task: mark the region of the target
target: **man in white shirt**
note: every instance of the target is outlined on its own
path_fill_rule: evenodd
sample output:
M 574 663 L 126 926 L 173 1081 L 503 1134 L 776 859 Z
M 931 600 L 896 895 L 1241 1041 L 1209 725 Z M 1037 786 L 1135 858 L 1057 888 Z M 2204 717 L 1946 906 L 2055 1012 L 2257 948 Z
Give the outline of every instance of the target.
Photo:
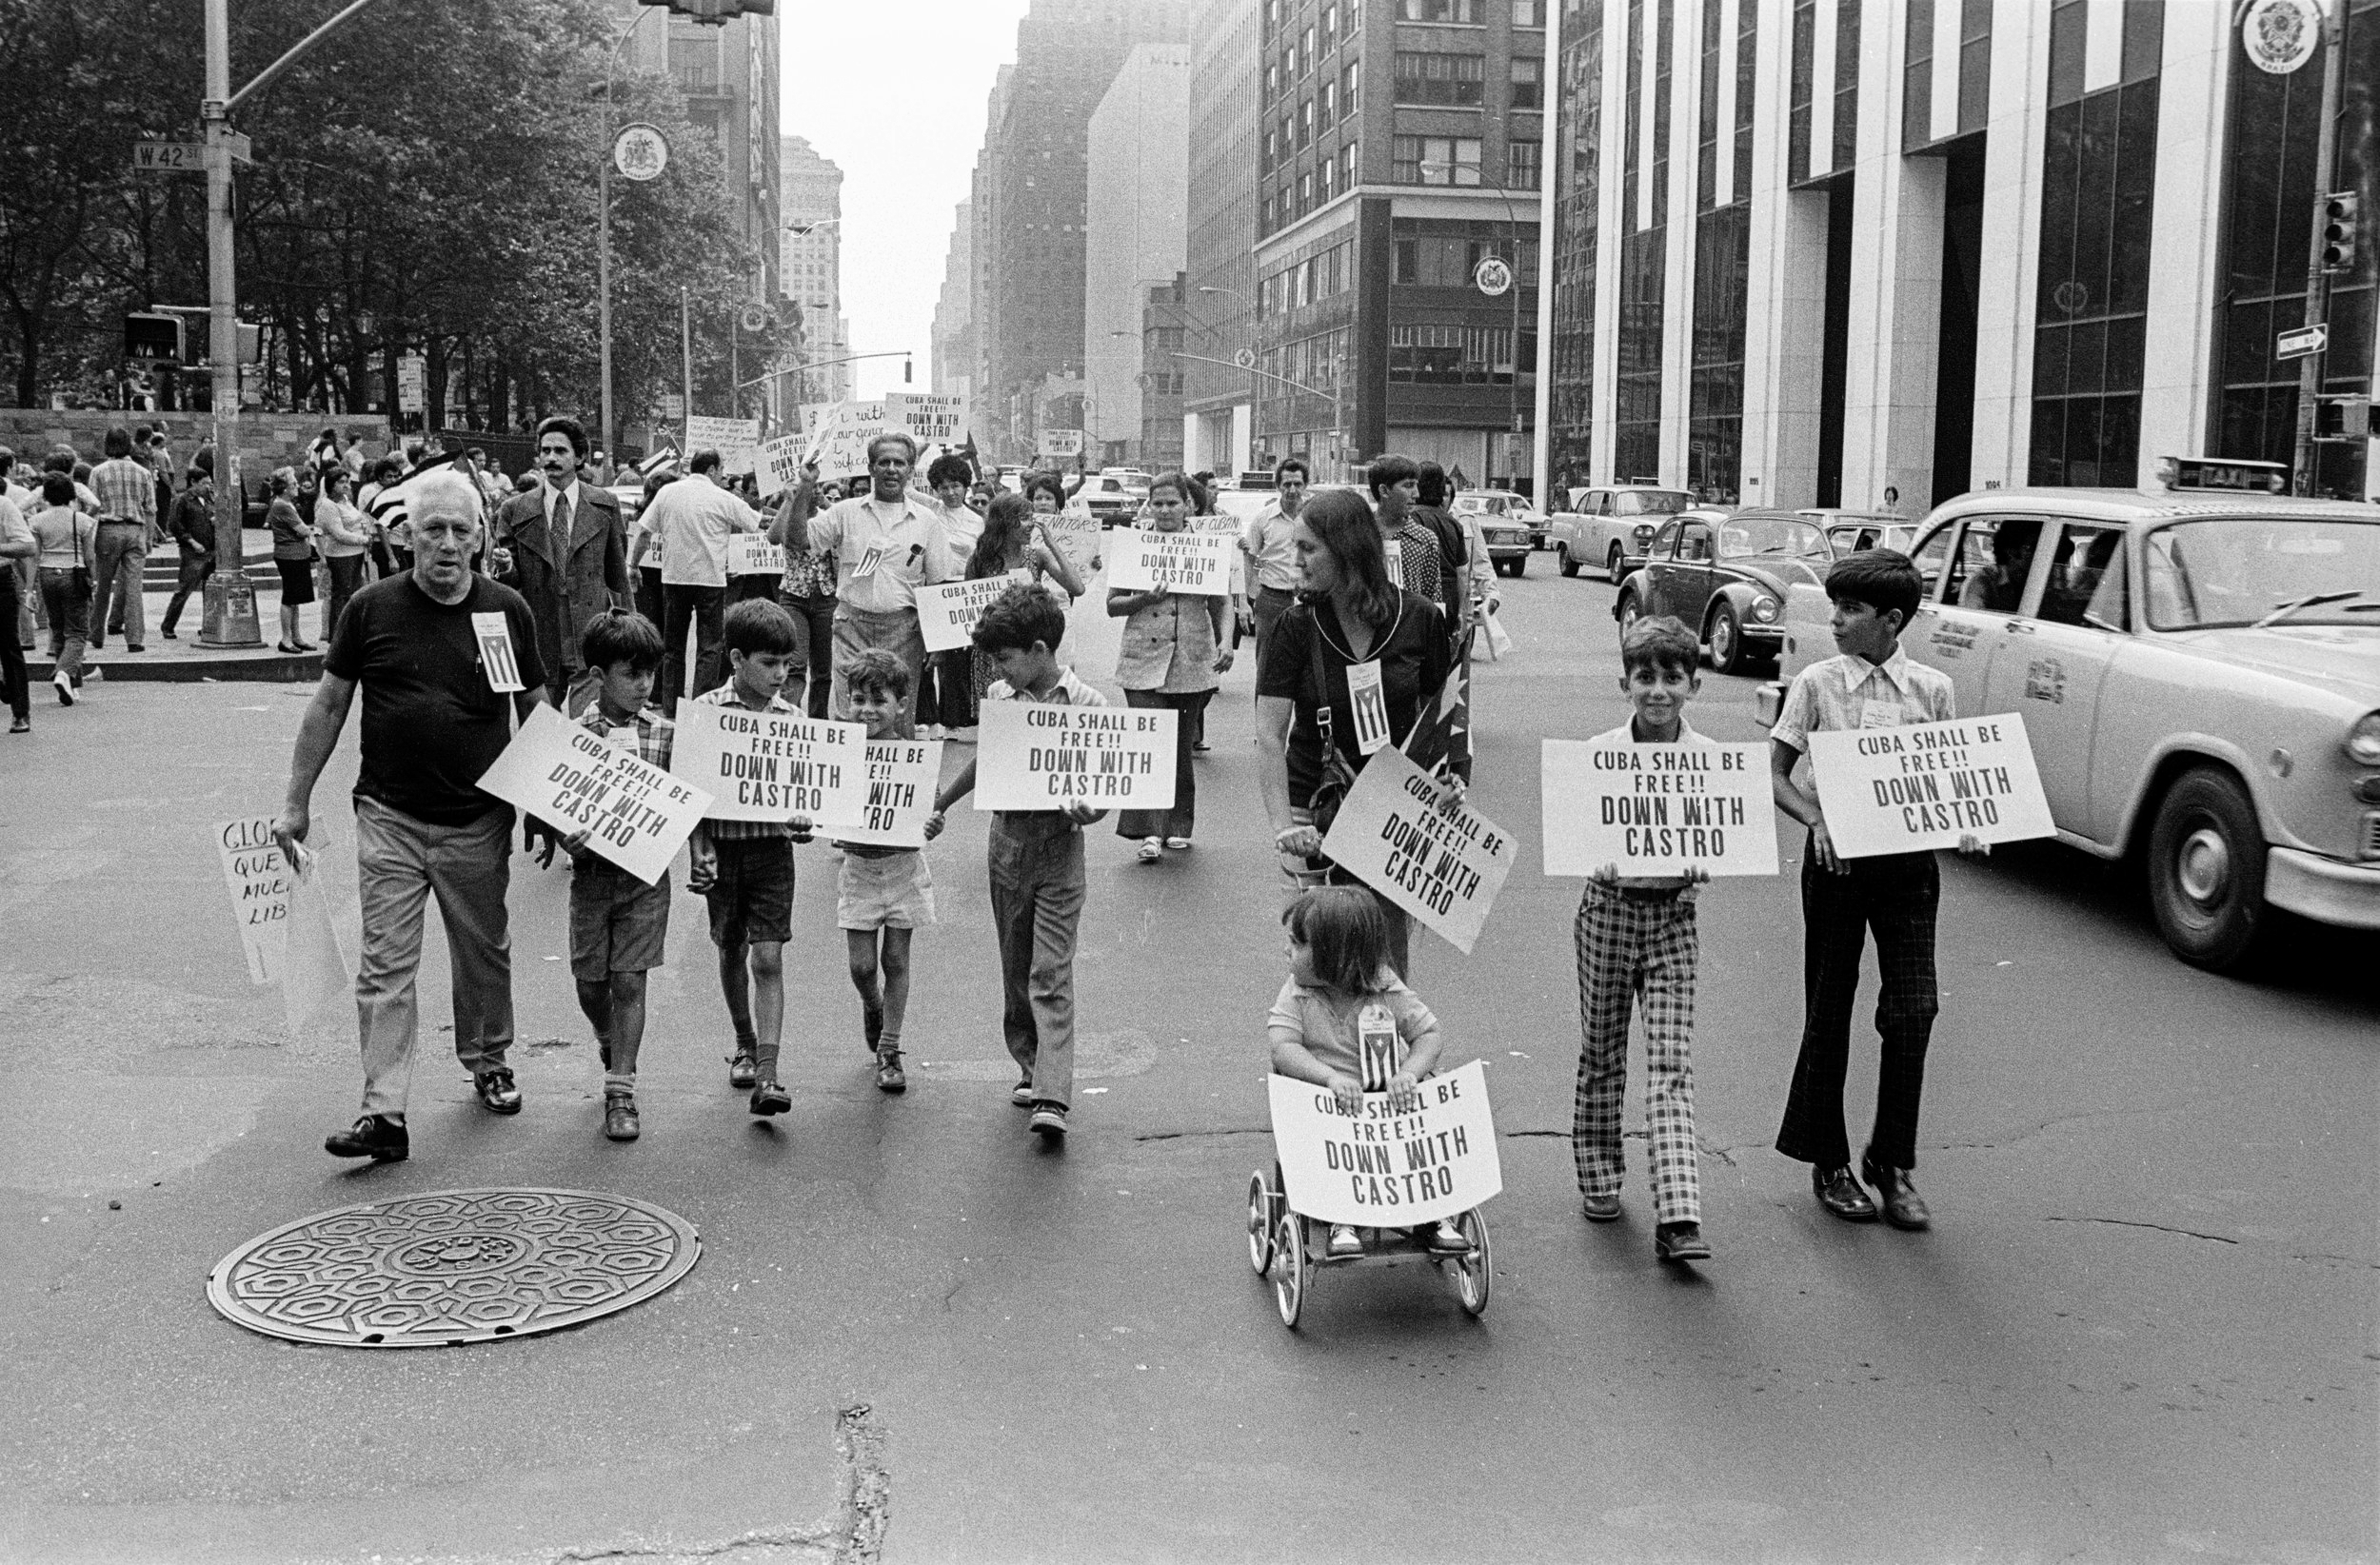
M 1240 543 L 1246 561 L 1257 628 L 1257 663 L 1261 667 L 1262 652 L 1273 624 L 1292 604 L 1300 580 L 1292 537 L 1310 478 L 1305 463 L 1297 457 L 1286 457 L 1275 468 L 1276 501 L 1247 524 Z
M 762 519 L 724 486 L 721 453 L 710 448 L 693 454 L 687 475 L 660 489 L 643 518 L 643 527 L 660 542 L 663 564 L 664 666 L 659 697 L 666 715 L 673 716 L 678 698 L 685 692 L 687 630 L 692 625 L 696 639 L 694 694 L 711 690 L 721 683 L 720 648 L 726 584 L 727 539 L 737 532 L 759 532 Z
M 836 558 L 840 584 L 834 620 L 834 649 L 838 671 L 831 690 L 834 713 L 849 710 L 840 667 L 851 655 L 872 646 L 892 652 L 902 660 L 912 674 L 906 717 L 914 724 L 926 653 L 916 606 L 916 587 L 953 580 L 959 576 L 941 506 L 932 497 L 910 493 L 907 486 L 917 446 L 907 434 L 888 432 L 872 439 L 867 449 L 871 488 L 867 494 L 840 502 L 808 524 L 811 548 Z
M 21 650 L 33 648 L 41 619 L 38 608 L 36 551 L 0 561 L 0 569 L 8 569 L 15 575 L 19 615 L 12 621 L 0 621 L 0 638 L 8 639 Z M 20 480 L 36 476 L 30 464 L 21 464 L 12 449 L 0 445 L 0 496 L 17 507 L 21 519 L 38 493 Z

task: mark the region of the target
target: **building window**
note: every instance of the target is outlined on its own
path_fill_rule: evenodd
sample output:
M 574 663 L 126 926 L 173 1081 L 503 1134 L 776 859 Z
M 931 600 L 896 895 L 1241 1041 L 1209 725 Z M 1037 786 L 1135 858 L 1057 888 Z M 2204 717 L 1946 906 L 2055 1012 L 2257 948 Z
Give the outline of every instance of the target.
M 1261 229 L 1268 234 L 1276 229 L 1276 203 L 1273 195 L 1267 194 L 1262 197 L 1260 207 Z
M 1320 123 L 1326 127 L 1335 121 L 1338 91 L 1338 84 L 1334 81 L 1326 80 L 1321 87 L 1319 100 Z
M 692 94 L 715 94 L 722 90 L 723 78 L 720 61 L 720 42 L 717 37 L 706 34 L 699 37 L 670 36 L 667 46 L 670 75 L 682 92 Z
M 1326 4 L 1321 10 L 1320 29 L 1322 47 L 1327 50 L 1335 46 L 1336 40 L 1338 9 L 1335 4 Z
M 1513 141 L 1508 144 L 1507 188 L 1517 189 L 1538 189 L 1541 182 L 1541 143 L 1533 141 Z
M 1293 269 L 1294 306 L 1300 307 L 1310 305 L 1313 301 L 1313 261 L 1309 259 L 1299 262 Z
M 1392 326 L 1389 377 L 1392 382 L 1454 385 L 1472 384 L 1499 384 L 1509 381 L 1514 370 L 1514 334 L 1508 326 L 1488 327 L 1447 324 L 1408 324 Z
M 1351 141 L 1342 146 L 1339 151 L 1340 180 L 1342 188 L 1352 189 L 1357 182 L 1357 144 Z
M 1335 160 L 1327 157 L 1319 161 L 1318 168 L 1319 197 L 1325 204 L 1333 198 L 1334 190 Z
M 1268 65 L 1266 69 L 1264 94 L 1267 104 L 1278 100 L 1280 89 L 1280 79 L 1278 65 Z
M 1478 22 L 1478 0 L 1399 0 L 1398 19 L 1408 22 L 1473 24 Z
M 1545 0 L 1513 0 L 1513 23 L 1516 28 L 1540 28 L 1545 26 Z
M 1279 146 L 1277 133 L 1268 129 L 1264 135 L 1260 167 L 1260 172 L 1270 172 L 1278 161 Z
M 1310 171 L 1300 175 L 1299 185 L 1299 211 L 1302 213 L 1311 209 L 1314 203 L 1314 174 Z
M 1311 98 L 1300 105 L 1299 115 L 1299 146 L 1302 149 L 1311 143 L 1315 128 L 1315 104 Z
M 1360 69 L 1360 61 L 1351 61 L 1344 69 L 1342 75 L 1342 88 L 1343 112 L 1353 114 L 1358 110 Z
M 1398 136 L 1392 138 L 1392 178 L 1396 183 L 1434 186 L 1479 187 L 1482 142 L 1478 138 Z
M 1303 30 L 1300 39 L 1300 74 L 1314 68 L 1316 61 L 1316 30 L 1310 25 Z
M 1458 107 L 1480 107 L 1484 96 L 1485 57 L 1481 55 L 1398 51 L 1395 57 L 1394 100 L 1397 104 Z
M 1510 63 L 1510 107 L 1515 109 L 1539 110 L 1543 106 L 1542 60 L 1533 57 L 1514 57 Z

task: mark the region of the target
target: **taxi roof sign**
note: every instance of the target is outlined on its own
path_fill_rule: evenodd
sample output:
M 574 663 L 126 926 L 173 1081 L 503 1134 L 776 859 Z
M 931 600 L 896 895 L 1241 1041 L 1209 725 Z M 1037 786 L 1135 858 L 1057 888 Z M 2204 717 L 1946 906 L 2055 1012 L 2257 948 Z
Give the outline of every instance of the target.
M 2289 471 L 2284 465 L 2265 461 L 2169 457 L 2160 460 L 2160 475 L 2169 489 L 2256 494 L 2279 494 L 2287 491 Z

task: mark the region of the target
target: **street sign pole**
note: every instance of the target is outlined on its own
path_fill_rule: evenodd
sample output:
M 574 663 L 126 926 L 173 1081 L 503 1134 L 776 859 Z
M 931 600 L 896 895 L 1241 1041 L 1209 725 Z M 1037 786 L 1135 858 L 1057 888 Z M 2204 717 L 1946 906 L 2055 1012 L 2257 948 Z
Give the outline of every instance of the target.
M 2340 17 L 2347 0 L 2329 0 L 2322 4 L 2323 81 L 2315 162 L 2304 326 L 2310 330 L 2324 327 L 2327 318 L 2328 274 L 2324 266 L 2325 194 L 2335 188 L 2336 129 L 2342 87 L 2343 35 Z M 2291 480 L 2293 494 L 2307 496 L 2313 494 L 2313 464 L 2317 406 L 2327 355 L 2320 347 L 2301 359 Z
M 228 0 L 205 0 L 205 94 L 201 110 L 204 129 L 209 273 L 209 348 L 211 397 L 211 442 L 214 453 L 216 569 L 207 583 L 202 601 L 201 644 L 220 647 L 262 646 L 252 590 L 245 576 L 244 499 L 239 462 L 241 374 L 236 297 L 231 146 L 227 106 L 229 96 Z

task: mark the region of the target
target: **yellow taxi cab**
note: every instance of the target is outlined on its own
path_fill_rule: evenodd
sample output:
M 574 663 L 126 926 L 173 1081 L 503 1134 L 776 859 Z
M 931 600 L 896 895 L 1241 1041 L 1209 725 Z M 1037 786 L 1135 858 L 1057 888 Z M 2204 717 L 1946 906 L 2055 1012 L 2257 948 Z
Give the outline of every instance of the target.
M 2141 858 L 2161 935 L 2183 961 L 2222 971 L 2247 960 L 2276 907 L 2329 925 L 2380 929 L 2380 505 L 2281 497 L 2282 470 L 2273 464 L 2166 459 L 2167 485 L 2157 489 L 2026 488 L 1972 492 L 1938 505 L 1920 525 L 1913 556 L 1927 584 L 1924 603 L 1900 640 L 1909 656 L 1952 677 L 1961 714 L 2022 713 L 2060 840 L 2104 859 Z M 1823 589 L 1798 585 L 1789 592 L 1780 680 L 1759 692 L 1759 721 L 1773 723 L 1785 685 L 1803 665 L 1835 655 Z

